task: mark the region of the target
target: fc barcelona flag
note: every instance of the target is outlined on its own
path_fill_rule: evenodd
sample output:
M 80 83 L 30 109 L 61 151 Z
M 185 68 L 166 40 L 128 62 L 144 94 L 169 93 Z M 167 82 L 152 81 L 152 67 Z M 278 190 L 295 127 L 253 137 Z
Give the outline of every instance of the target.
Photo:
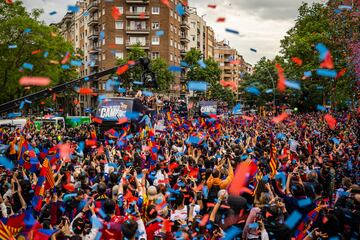
M 270 158 L 269 162 L 270 170 L 270 176 L 272 177 L 276 175 L 277 171 L 277 163 L 276 156 L 277 150 L 275 146 L 274 139 L 273 135 L 271 135 L 271 141 Z
M 29 142 L 22 137 L 19 143 L 19 149 L 18 160 L 19 164 L 28 170 L 32 171 L 30 172 L 35 172 L 38 168 L 40 164 L 35 152 L 31 145 L 28 143 Z
M 60 152 L 58 148 L 57 147 L 54 147 L 50 148 L 47 152 L 47 158 L 50 162 L 51 165 L 55 164 L 60 158 Z

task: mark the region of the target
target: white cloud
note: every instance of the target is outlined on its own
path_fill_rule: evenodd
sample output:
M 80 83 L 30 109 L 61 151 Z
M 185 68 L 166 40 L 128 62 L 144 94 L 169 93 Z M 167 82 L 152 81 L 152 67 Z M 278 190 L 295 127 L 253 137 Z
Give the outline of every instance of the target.
M 197 7 L 199 16 L 203 15 L 208 24 L 214 29 L 216 38 L 219 40 L 227 39 L 232 47 L 238 49 L 239 53 L 244 56 L 245 60 L 253 64 L 257 62 L 263 55 L 271 59 L 278 53 L 280 45 L 280 41 L 285 35 L 288 29 L 292 27 L 297 16 L 297 9 L 301 4 L 302 0 L 190 0 L 190 6 Z M 44 8 L 44 13 L 41 19 L 48 23 L 59 22 L 66 12 L 68 5 L 74 5 L 77 0 L 23 0 L 24 4 L 29 10 L 35 8 Z M 235 29 L 240 32 L 240 36 L 225 32 L 225 28 Z M 226 17 L 225 23 L 216 23 L 217 17 Z M 217 9 L 211 9 L 206 6 L 209 4 L 217 4 Z M 305 0 L 305 2 L 322 2 L 325 0 Z M 251 52 L 250 48 L 258 49 L 257 53 Z M 48 15 L 53 11 L 57 11 L 56 15 Z

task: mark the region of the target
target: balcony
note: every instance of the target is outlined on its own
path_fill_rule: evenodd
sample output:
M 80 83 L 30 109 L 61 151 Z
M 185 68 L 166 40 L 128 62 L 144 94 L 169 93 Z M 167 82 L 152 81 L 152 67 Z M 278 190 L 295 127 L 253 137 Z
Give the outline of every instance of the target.
M 188 38 L 187 37 L 182 35 L 181 37 L 180 35 L 180 42 L 185 43 L 189 43 L 190 42 Z
M 94 16 L 90 18 L 89 21 L 88 25 L 91 26 L 100 24 L 99 23 L 99 18 L 98 17 L 94 17 Z
M 89 54 L 95 54 L 99 53 L 100 49 L 98 46 L 90 46 L 89 51 L 88 50 Z
M 99 67 L 99 60 L 95 59 L 96 60 L 91 60 L 89 65 L 91 69 L 92 68 L 96 68 Z
M 150 41 L 148 40 L 144 41 L 146 42 L 141 41 L 143 42 L 138 42 L 127 40 L 126 43 L 126 48 L 129 49 L 133 46 L 138 44 L 140 48 L 145 49 L 149 49 L 150 47 Z
M 190 28 L 188 24 L 186 23 L 181 23 L 180 26 L 181 29 L 185 29 L 189 30 Z
M 98 39 L 99 37 L 99 31 L 91 31 L 88 36 L 88 39 L 91 40 Z
M 126 11 L 126 18 L 129 19 L 149 19 L 150 17 L 149 15 L 149 11 L 142 12 Z
M 186 50 L 182 49 L 181 51 L 180 49 L 180 54 L 181 56 L 185 56 L 186 54 Z
M 126 0 L 126 3 L 136 3 L 145 4 L 149 4 L 149 0 Z
M 129 34 L 148 34 L 150 33 L 150 29 L 147 27 L 135 26 L 137 27 L 131 26 L 127 26 L 126 29 L 126 33 Z
M 99 4 L 99 2 L 98 1 L 94 1 L 89 4 L 87 9 L 89 13 L 92 13 L 98 10 Z

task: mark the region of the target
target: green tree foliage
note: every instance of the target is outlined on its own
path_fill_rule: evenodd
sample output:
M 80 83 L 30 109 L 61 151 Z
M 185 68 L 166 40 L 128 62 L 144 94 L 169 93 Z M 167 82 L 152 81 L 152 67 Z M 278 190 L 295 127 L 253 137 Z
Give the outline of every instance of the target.
M 34 76 L 49 77 L 52 81 L 50 86 L 76 78 L 77 74 L 74 68 L 63 70 L 60 64 L 52 64 L 49 60 L 61 61 L 67 52 L 73 53 L 73 49 L 70 43 L 67 43 L 57 32 L 56 27 L 48 26 L 38 20 L 39 16 L 43 11 L 34 9 L 32 13 L 28 13 L 20 1 L 16 1 L 12 4 L 6 4 L 4 0 L 0 0 L 0 5 L 0 87 L 3 91 L 0 91 L 0 103 L 2 103 L 28 94 L 41 89 L 40 87 L 32 87 L 26 91 L 24 87 L 19 85 L 19 79 L 23 76 Z M 20 70 L 24 63 L 29 63 L 33 65 L 33 70 L 25 69 Z M 34 54 L 31 53 L 37 50 L 41 50 L 41 52 Z M 44 57 L 44 52 L 48 52 L 48 56 Z M 12 48 L 8 46 L 16 46 L 16 48 Z
M 157 80 L 158 88 L 152 90 L 157 91 L 164 91 L 169 89 L 170 84 L 174 82 L 174 75 L 168 70 L 168 66 L 165 60 L 161 58 L 157 58 L 159 59 L 151 60 L 150 64 L 150 68 L 155 74 Z M 127 57 L 123 59 L 118 59 L 117 64 L 120 65 L 128 63 L 128 61 L 135 61 L 139 59 L 147 56 L 146 52 L 138 45 L 134 45 L 129 49 Z M 121 82 L 125 84 L 123 85 L 128 87 L 133 81 L 137 81 L 141 80 L 141 76 L 143 72 L 142 66 L 137 66 L 131 70 L 126 72 L 120 76 Z M 132 87 L 137 88 L 141 89 L 141 86 L 134 86 Z
M 202 58 L 202 54 L 201 51 L 195 49 L 191 49 L 185 56 L 184 60 L 188 66 L 186 73 L 186 81 L 203 81 L 208 82 L 210 86 L 208 92 L 206 95 L 208 99 L 225 101 L 232 107 L 236 101 L 236 97 L 234 93 L 228 88 L 224 88 L 220 85 L 221 75 L 221 70 L 218 64 L 214 59 L 210 58 L 203 61 L 206 67 L 200 65 L 199 62 Z

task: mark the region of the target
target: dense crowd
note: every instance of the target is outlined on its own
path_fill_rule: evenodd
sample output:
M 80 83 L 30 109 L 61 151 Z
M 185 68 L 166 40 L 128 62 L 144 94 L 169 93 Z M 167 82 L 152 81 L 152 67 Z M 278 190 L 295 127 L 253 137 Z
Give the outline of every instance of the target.
M 359 163 L 359 122 L 356 113 L 332 113 L 337 121 L 335 129 L 329 129 L 322 112 L 315 113 L 293 114 L 280 123 L 274 123 L 269 117 L 249 116 L 227 117 L 213 116 L 206 118 L 185 119 L 173 113 L 160 114 L 149 124 L 133 131 L 127 124 L 104 130 L 91 124 L 72 129 L 58 129 L 54 126 L 47 126 L 37 131 L 30 122 L 21 130 L 1 130 L 0 144 L 9 146 L 1 162 L 0 201 L 1 211 L 0 240 L 23 235 L 28 239 L 212 239 L 359 239 L 360 208 Z M 165 123 L 163 131 L 153 130 L 161 119 Z

